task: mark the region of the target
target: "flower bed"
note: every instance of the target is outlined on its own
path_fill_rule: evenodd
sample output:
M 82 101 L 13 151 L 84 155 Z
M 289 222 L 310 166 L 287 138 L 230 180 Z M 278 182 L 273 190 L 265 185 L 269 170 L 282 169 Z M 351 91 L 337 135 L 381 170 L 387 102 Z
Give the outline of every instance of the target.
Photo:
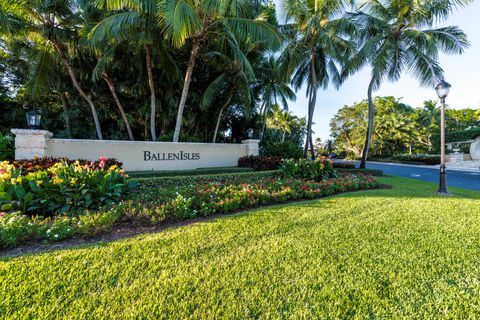
M 34 160 L 30 162 L 0 162 L 0 211 L 20 211 L 25 214 L 33 216 L 39 215 L 43 216 L 70 215 L 83 212 L 88 209 L 96 210 L 103 207 L 112 205 L 119 202 L 128 189 L 126 177 L 123 171 L 117 164 L 108 165 L 115 162 L 103 157 L 97 162 L 86 162 L 61 160 L 57 161 Z M 39 169 L 32 168 L 40 165 L 44 166 Z
M 281 203 L 293 200 L 318 198 L 344 192 L 377 188 L 379 183 L 371 176 L 355 175 L 347 175 L 339 178 L 320 181 L 297 179 L 287 179 L 275 177 L 243 179 L 243 181 L 227 182 L 222 183 L 215 181 L 179 188 L 173 194 L 160 196 L 158 202 L 150 202 L 151 206 L 141 205 L 132 201 L 127 205 L 123 207 L 129 214 L 146 216 L 158 222 L 168 219 L 187 219 L 202 216 L 208 216 L 215 213 L 226 213 L 244 209 L 252 208 L 263 205 Z

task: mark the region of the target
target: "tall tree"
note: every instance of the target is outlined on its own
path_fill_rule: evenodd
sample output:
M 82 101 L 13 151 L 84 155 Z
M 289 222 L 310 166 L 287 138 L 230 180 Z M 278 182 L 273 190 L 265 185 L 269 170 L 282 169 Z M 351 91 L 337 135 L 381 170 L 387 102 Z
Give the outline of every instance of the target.
M 296 97 L 295 92 L 290 87 L 289 80 L 286 78 L 279 59 L 277 59 L 273 56 L 270 56 L 263 60 L 258 69 L 258 81 L 257 85 L 260 89 L 262 101 L 261 107 L 259 113 L 262 123 L 262 128 L 260 134 L 260 140 L 263 140 L 267 121 L 267 115 L 271 110 L 274 105 L 278 106 L 281 102 L 281 105 L 285 111 L 288 111 L 288 101 L 295 101 Z
M 360 31 L 358 38 L 362 47 L 355 58 L 350 60 L 344 75 L 351 74 L 367 64 L 371 65 L 372 73 L 367 93 L 369 105 L 368 124 L 360 167 L 365 168 L 370 146 L 374 123 L 375 109 L 372 96 L 374 91 L 378 90 L 384 80 L 398 81 L 403 72 L 408 71 L 416 77 L 422 85 L 432 86 L 443 78 L 443 71 L 438 61 L 439 51 L 449 54 L 462 54 L 468 46 L 467 36 L 457 26 L 439 27 L 434 27 L 435 23 L 446 18 L 456 6 L 466 4 L 469 0 L 438 1 L 430 0 L 426 1 L 404 0 L 367 0 L 356 12 L 349 14 L 350 18 L 355 21 Z
M 267 46 L 273 49 L 278 48 L 282 42 L 281 35 L 261 16 L 256 17 L 252 16 L 252 2 L 240 0 L 220 0 L 216 1 L 206 0 L 162 0 L 158 11 L 161 26 L 169 36 L 176 47 L 183 47 L 187 42 L 191 45 L 181 98 L 179 103 L 173 140 L 178 143 L 181 130 L 184 110 L 196 61 L 202 47 L 210 37 L 214 37 L 218 41 L 224 42 L 236 55 L 241 55 L 238 40 L 247 39 L 254 41 L 264 42 Z
M 313 119 L 317 98 L 317 93 L 320 88 L 326 89 L 331 82 L 337 89 L 342 81 L 339 67 L 351 57 L 355 50 L 355 46 L 349 39 L 355 31 L 355 27 L 350 20 L 339 15 L 343 7 L 342 1 L 334 1 L 284 0 L 287 22 L 292 21 L 285 26 L 285 31 L 289 36 L 289 43 L 282 55 L 282 60 L 288 77 L 293 75 L 292 82 L 296 90 L 301 88 L 305 83 L 307 88 L 308 106 L 307 134 L 304 152 L 305 157 L 309 150 L 313 158 L 315 154 L 312 132 Z
M 95 105 L 91 97 L 82 87 L 79 81 L 75 70 L 70 60 L 70 54 L 69 49 L 72 49 L 78 39 L 77 29 L 82 20 L 82 12 L 76 1 L 70 0 L 28 0 L 20 2 L 13 2 L 2 0 L 2 6 L 17 23 L 22 23 L 22 32 L 18 33 L 12 36 L 19 37 L 24 37 L 32 42 L 41 44 L 43 46 L 51 46 L 56 52 L 60 60 L 67 71 L 73 85 L 79 94 L 87 103 L 90 107 L 92 113 L 94 124 L 98 138 L 103 140 L 103 137 Z
M 89 35 L 97 42 L 102 42 L 106 38 L 115 40 L 122 39 L 137 43 L 144 48 L 145 62 L 147 70 L 148 84 L 150 95 L 150 131 L 152 142 L 157 140 L 156 126 L 157 102 L 155 91 L 155 82 L 154 80 L 152 54 L 154 45 L 161 49 L 163 45 L 162 32 L 157 23 L 156 13 L 159 0 L 103 0 L 98 2 L 99 7 L 114 11 L 113 13 L 100 22 L 92 31 Z

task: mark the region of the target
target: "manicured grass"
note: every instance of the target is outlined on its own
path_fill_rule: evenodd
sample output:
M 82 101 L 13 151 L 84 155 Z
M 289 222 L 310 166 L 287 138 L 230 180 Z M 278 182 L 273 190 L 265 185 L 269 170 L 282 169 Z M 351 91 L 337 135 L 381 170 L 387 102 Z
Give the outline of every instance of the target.
M 267 208 L 166 230 L 157 234 L 145 235 L 112 243 L 0 260 L 0 315 L 4 318 L 129 318 L 176 319 L 305 318 L 457 318 L 480 318 L 480 193 L 452 188 L 456 197 L 441 197 L 434 194 L 436 185 L 403 178 L 382 177 L 381 182 L 395 186 L 390 190 L 365 191 L 314 201 Z

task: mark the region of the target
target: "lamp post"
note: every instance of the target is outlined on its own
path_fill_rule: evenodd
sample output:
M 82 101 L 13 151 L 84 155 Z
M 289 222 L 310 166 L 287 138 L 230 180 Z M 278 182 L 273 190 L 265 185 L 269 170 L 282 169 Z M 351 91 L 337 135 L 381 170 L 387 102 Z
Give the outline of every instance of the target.
M 441 133 L 441 147 L 440 145 L 441 155 L 440 176 L 438 194 L 446 195 L 450 194 L 448 190 L 446 178 L 445 152 L 445 101 L 447 96 L 448 96 L 451 85 L 444 80 L 442 80 L 435 88 L 437 94 L 440 99 L 441 109 L 441 127 L 440 125 Z
M 31 129 L 36 129 L 36 130 L 40 128 L 41 116 L 41 112 L 37 109 L 26 113 L 27 126 Z

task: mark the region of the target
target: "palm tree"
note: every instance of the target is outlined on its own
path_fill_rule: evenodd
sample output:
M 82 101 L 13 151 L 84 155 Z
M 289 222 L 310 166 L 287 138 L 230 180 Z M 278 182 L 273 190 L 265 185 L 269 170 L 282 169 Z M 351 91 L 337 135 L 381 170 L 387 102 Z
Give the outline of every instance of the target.
M 282 136 L 281 143 L 285 142 L 286 133 L 290 134 L 293 122 L 296 120 L 291 112 L 280 109 L 279 105 L 274 105 L 271 109 L 270 113 L 267 119 L 267 123 L 268 127 L 276 129 L 282 131 Z
M 374 124 L 375 109 L 371 93 L 378 90 L 383 80 L 398 81 L 403 71 L 408 71 L 416 77 L 422 85 L 431 86 L 443 78 L 443 71 L 438 61 L 439 51 L 449 54 L 462 54 L 469 45 L 465 34 L 456 26 L 441 27 L 437 28 L 433 26 L 435 22 L 446 18 L 457 5 L 463 5 L 470 0 L 446 1 L 432 1 L 420 2 L 412 0 L 399 1 L 395 0 L 380 1 L 374 0 L 367 0 L 357 12 L 347 15 L 356 22 L 360 31 L 358 39 L 362 47 L 356 57 L 350 61 L 346 68 L 345 76 L 351 74 L 368 63 L 372 68 L 372 73 L 367 93 L 369 106 L 368 117 L 368 125 L 360 167 L 365 168 L 370 146 Z
M 103 79 L 110 91 L 123 121 L 128 134 L 129 140 L 135 141 L 128 118 L 122 103 L 117 93 L 113 80 L 106 69 L 114 67 L 115 57 L 115 53 L 119 47 L 124 50 L 121 46 L 122 42 L 121 39 L 116 38 L 104 37 L 101 41 L 96 38 L 93 40 L 89 35 L 94 27 L 96 26 L 99 20 L 103 20 L 108 13 L 106 11 L 94 6 L 90 2 L 83 3 L 82 8 L 84 12 L 84 16 L 82 32 L 83 36 L 81 41 L 84 47 L 90 49 L 96 57 L 98 61 L 92 73 L 92 77 L 94 81 L 101 79 Z
M 258 83 L 263 102 L 259 113 L 262 118 L 262 129 L 260 135 L 260 140 L 263 140 L 267 121 L 267 114 L 275 104 L 278 106 L 280 100 L 284 110 L 288 110 L 288 100 L 295 101 L 296 97 L 295 92 L 290 87 L 288 81 L 284 75 L 280 61 L 273 56 L 270 56 L 261 63 L 258 69 L 258 78 L 260 79 Z
M 242 61 L 238 40 L 248 40 L 259 42 L 264 42 L 269 48 L 276 49 L 282 44 L 282 36 L 262 16 L 258 17 L 251 16 L 252 2 L 239 0 L 161 0 L 158 12 L 163 30 L 168 34 L 175 47 L 183 47 L 188 41 L 191 46 L 190 55 L 187 65 L 182 93 L 178 108 L 173 141 L 178 143 L 181 130 L 184 110 L 196 61 L 200 51 L 208 38 L 213 37 L 218 41 L 223 42 L 238 57 L 237 61 Z
M 157 106 L 155 90 L 154 77 L 152 69 L 152 51 L 154 45 L 161 48 L 164 44 L 162 38 L 162 33 L 157 24 L 156 12 L 158 4 L 158 0 L 104 0 L 98 2 L 99 6 L 115 12 L 101 21 L 91 31 L 89 36 L 96 42 L 104 42 L 106 38 L 115 40 L 122 39 L 133 41 L 143 46 L 145 55 L 145 62 L 147 70 L 148 83 L 150 94 L 150 132 L 152 141 L 157 141 L 156 128 L 156 110 Z
M 331 82 L 337 89 L 342 81 L 339 66 L 349 59 L 355 51 L 355 45 L 348 39 L 356 29 L 349 19 L 339 16 L 339 13 L 342 9 L 342 3 L 338 1 L 322 2 L 306 0 L 284 0 L 287 21 L 293 21 L 284 27 L 290 40 L 281 58 L 287 75 L 293 75 L 292 83 L 296 90 L 300 89 L 303 85 L 307 84 L 308 110 L 307 133 L 304 153 L 306 157 L 309 150 L 313 158 L 315 154 L 312 132 L 313 119 L 317 97 L 317 93 L 320 88 L 326 89 Z
M 69 49 L 74 48 L 74 43 L 78 38 L 77 27 L 81 22 L 81 16 L 82 12 L 76 2 L 72 0 L 42 0 L 38 1 L 28 0 L 29 1 L 18 2 L 2 1 L 2 8 L 10 14 L 10 18 L 14 20 L 16 24 L 22 24 L 21 31 L 11 35 L 14 37 L 21 37 L 45 47 L 48 46 L 55 50 L 60 61 L 66 69 L 74 87 L 82 98 L 85 100 L 90 107 L 92 113 L 97 136 L 101 141 L 103 137 L 96 109 L 91 97 L 81 86 L 79 82 L 74 68 L 69 59 L 71 55 Z
M 216 100 L 217 102 L 219 97 L 224 101 L 218 115 L 212 143 L 216 143 L 218 131 L 223 114 L 226 109 L 233 101 L 239 103 L 248 108 L 251 104 L 251 100 L 250 82 L 254 77 L 253 71 L 248 60 L 244 60 L 244 67 L 237 61 L 231 59 L 226 55 L 219 52 L 211 52 L 207 55 L 215 59 L 215 64 L 224 71 L 208 86 L 203 96 L 201 108 L 206 109 L 211 107 Z

